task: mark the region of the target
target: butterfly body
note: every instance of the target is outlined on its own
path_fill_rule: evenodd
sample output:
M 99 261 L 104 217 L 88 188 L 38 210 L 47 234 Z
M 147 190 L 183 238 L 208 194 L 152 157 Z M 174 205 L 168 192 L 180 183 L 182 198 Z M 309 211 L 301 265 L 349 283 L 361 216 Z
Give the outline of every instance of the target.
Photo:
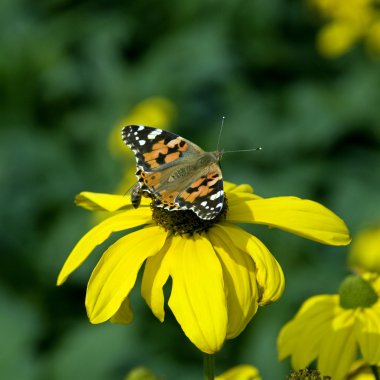
M 136 173 L 139 182 L 132 188 L 132 204 L 138 207 L 141 193 L 147 193 L 154 201 L 156 206 L 169 210 L 192 210 L 202 219 L 213 219 L 218 215 L 223 206 L 224 196 L 222 174 L 218 164 L 223 152 L 205 152 L 195 144 L 173 133 L 151 127 L 134 125 L 123 127 L 122 134 L 123 141 L 131 148 L 135 155 L 137 168 Z

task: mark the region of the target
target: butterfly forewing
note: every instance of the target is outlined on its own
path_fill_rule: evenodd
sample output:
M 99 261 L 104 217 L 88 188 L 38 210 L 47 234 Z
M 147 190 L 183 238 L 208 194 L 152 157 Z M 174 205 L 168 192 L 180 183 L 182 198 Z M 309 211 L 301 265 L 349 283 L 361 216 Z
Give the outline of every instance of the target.
M 131 149 L 135 154 L 137 165 L 146 171 L 152 171 L 158 168 L 162 169 L 177 164 L 176 161 L 184 157 L 198 154 L 203 151 L 197 146 L 173 133 L 152 127 L 133 125 L 122 128 L 122 139 Z

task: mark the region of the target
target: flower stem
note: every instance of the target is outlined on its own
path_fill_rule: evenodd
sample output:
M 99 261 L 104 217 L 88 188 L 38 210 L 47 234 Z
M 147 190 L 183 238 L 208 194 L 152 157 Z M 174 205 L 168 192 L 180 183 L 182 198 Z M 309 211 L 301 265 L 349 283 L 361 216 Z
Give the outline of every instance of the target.
M 379 372 L 378 371 L 378 367 L 376 365 L 372 365 L 370 366 L 375 378 L 375 380 L 380 380 Z
M 204 376 L 204 380 L 214 380 L 214 370 L 215 366 L 214 357 L 212 354 L 208 354 L 204 353 L 203 360 Z

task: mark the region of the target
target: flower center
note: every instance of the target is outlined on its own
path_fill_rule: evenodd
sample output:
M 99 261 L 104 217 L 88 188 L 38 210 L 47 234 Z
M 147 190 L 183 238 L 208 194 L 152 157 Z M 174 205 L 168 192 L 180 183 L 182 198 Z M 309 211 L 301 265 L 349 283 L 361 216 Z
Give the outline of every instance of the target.
M 341 283 L 339 291 L 340 301 L 340 306 L 345 309 L 352 309 L 360 307 L 367 308 L 372 306 L 378 300 L 378 296 L 373 288 L 369 282 L 358 276 L 352 275 L 349 276 Z
M 289 380 L 301 380 L 305 379 L 316 380 L 328 380 L 332 378 L 329 376 L 324 376 L 322 377 L 321 373 L 317 370 L 310 370 L 307 368 L 303 369 L 301 369 L 297 371 L 292 371 L 290 375 L 286 378 Z
M 225 220 L 228 209 L 227 197 L 224 197 L 224 202 L 223 207 L 219 214 L 215 218 L 208 220 L 199 218 L 192 210 L 172 210 L 170 211 L 156 206 L 153 201 L 150 206 L 152 210 L 152 217 L 155 222 L 166 230 L 179 235 L 189 234 L 191 235 L 205 231 L 206 231 L 215 224 L 224 220 Z

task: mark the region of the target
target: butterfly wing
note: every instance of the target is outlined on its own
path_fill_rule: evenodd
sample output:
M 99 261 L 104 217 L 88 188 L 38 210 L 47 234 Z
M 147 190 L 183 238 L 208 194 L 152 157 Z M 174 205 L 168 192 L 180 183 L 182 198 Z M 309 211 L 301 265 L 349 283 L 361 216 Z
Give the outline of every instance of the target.
M 214 219 L 219 214 L 223 207 L 224 201 L 224 197 L 223 182 L 221 170 L 218 164 L 215 163 L 210 166 L 208 173 L 201 176 L 194 181 L 182 192 L 175 198 L 175 201 L 178 205 L 180 209 L 184 209 L 193 210 L 200 219 Z
M 220 168 L 216 162 L 210 166 L 209 172 L 194 179 L 190 183 L 186 185 L 185 190 L 175 189 L 172 190 L 164 189 L 160 191 L 156 200 L 156 206 L 169 210 L 191 210 L 196 213 L 199 218 L 204 219 L 212 219 L 216 217 L 223 207 L 224 201 L 224 195 L 222 175 Z
M 176 134 L 159 129 L 146 126 L 130 125 L 122 128 L 122 138 L 126 145 L 128 145 L 135 154 L 137 167 L 141 168 L 142 171 L 146 172 L 161 171 L 169 167 L 179 164 L 183 158 L 198 154 L 203 151 L 201 148 Z

